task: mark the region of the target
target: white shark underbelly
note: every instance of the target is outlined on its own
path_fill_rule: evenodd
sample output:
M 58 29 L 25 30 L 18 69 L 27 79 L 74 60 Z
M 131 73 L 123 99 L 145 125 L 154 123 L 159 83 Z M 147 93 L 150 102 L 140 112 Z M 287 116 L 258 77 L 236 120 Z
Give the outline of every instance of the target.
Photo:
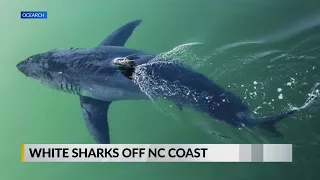
M 91 98 L 101 100 L 110 102 L 114 101 L 125 100 L 132 100 L 147 99 L 147 96 L 143 93 L 134 91 L 134 92 L 126 90 L 110 87 L 89 87 L 81 89 L 81 94 L 82 96 L 91 97 Z
M 80 94 L 83 96 L 90 97 L 92 98 L 110 102 L 114 101 L 123 100 L 133 100 L 146 99 L 148 98 L 145 93 L 142 92 L 137 85 L 136 85 L 131 81 L 126 79 L 122 79 L 122 74 L 119 78 L 119 76 L 108 77 L 110 81 L 102 82 L 104 83 L 90 82 L 82 83 L 81 86 Z

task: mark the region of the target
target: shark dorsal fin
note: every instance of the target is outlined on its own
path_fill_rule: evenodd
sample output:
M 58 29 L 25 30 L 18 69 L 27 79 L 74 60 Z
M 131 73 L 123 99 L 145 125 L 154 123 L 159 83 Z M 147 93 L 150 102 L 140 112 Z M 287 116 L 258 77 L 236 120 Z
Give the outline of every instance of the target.
M 113 32 L 105 39 L 98 45 L 100 46 L 124 46 L 124 45 L 127 41 L 136 27 L 143 21 L 141 20 L 136 20 L 131 22 L 130 22 L 122 26 Z

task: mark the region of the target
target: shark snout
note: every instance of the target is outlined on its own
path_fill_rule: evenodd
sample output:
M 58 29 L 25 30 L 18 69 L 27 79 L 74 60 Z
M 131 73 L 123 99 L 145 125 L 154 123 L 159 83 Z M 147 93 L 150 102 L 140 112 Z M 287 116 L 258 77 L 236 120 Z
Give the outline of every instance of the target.
M 19 63 L 16 66 L 20 72 L 24 74 L 25 76 L 30 77 L 38 77 L 39 73 L 41 72 L 37 66 L 33 66 L 27 61 L 23 61 Z
M 20 72 L 21 72 L 27 76 L 27 71 L 28 73 L 26 64 L 23 60 L 22 62 L 19 62 L 16 66 Z

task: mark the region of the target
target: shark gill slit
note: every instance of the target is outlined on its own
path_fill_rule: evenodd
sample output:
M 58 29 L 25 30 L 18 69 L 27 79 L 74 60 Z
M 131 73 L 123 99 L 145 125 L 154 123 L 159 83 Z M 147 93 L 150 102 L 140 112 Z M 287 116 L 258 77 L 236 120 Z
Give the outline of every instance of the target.
M 78 92 L 79 86 L 76 84 L 72 84 L 73 89 L 73 93 L 76 95 L 80 95 L 79 90 Z
M 71 95 L 72 93 L 69 88 L 68 83 L 65 84 L 67 90 Z
M 80 86 L 78 85 L 77 84 L 76 89 L 77 95 L 80 95 Z
M 74 88 L 73 84 L 70 84 L 71 88 L 71 92 L 74 94 L 76 94 L 74 90 Z
M 68 83 L 68 88 L 71 94 L 73 94 L 72 86 L 73 85 Z
M 63 85 L 61 81 L 60 85 L 60 89 L 64 91 Z

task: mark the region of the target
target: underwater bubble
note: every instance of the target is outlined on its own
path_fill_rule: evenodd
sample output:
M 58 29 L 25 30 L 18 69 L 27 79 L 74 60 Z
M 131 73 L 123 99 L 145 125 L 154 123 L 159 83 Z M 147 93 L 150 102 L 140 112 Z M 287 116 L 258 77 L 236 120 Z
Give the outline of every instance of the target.
M 252 112 L 255 114 L 260 114 L 257 112 L 260 108 L 261 110 L 262 108 L 263 107 L 259 106 Z
M 278 99 L 283 99 L 283 94 L 279 94 Z
M 278 88 L 277 91 L 280 92 L 283 90 L 280 88 Z

